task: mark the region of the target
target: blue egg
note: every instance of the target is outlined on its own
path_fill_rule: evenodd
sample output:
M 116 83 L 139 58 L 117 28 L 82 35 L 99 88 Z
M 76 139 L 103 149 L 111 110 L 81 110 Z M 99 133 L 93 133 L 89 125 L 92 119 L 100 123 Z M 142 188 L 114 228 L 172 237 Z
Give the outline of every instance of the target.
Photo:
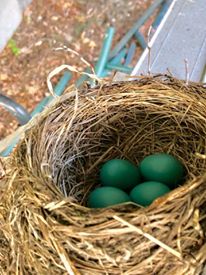
M 130 193 L 130 197 L 132 201 L 142 206 L 147 206 L 151 204 L 154 200 L 164 195 L 170 191 L 169 187 L 166 185 L 160 182 L 148 181 L 149 182 L 144 182 L 134 187 Z
M 154 181 L 161 182 L 165 184 L 170 188 L 174 188 L 178 186 L 182 181 L 184 177 L 184 167 L 182 163 L 172 155 L 163 153 L 160 153 L 156 154 L 150 155 L 146 157 L 141 161 L 139 166 L 140 172 L 145 181 Z
M 88 207 L 95 208 L 102 208 L 119 204 L 131 201 L 131 200 L 128 194 L 124 192 L 124 191 L 114 187 L 108 187 L 101 187 L 97 188 L 90 193 L 88 199 Z

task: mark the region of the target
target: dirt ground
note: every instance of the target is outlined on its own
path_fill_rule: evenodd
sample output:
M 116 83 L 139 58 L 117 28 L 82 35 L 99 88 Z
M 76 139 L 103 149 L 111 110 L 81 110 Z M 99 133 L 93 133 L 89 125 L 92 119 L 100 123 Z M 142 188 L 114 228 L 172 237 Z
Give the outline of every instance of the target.
M 66 46 L 76 51 L 93 65 L 98 57 L 101 47 L 103 38 L 107 27 L 114 26 L 116 30 L 114 41 L 114 45 L 127 31 L 148 7 L 152 2 L 152 0 L 132 0 L 128 1 L 122 0 L 89 0 L 33 0 L 32 4 L 25 10 L 23 21 L 12 38 L 15 44 L 13 48 L 9 44 L 0 54 L 0 91 L 4 94 L 9 96 L 24 106 L 27 110 L 31 111 L 42 98 L 48 95 L 46 80 L 48 73 L 61 64 L 68 64 L 77 67 L 82 70 L 86 67 L 78 57 L 73 54 L 60 51 L 54 51 L 55 47 Z M 0 108 L 0 139 L 7 136 L 18 127 L 18 123 L 6 111 Z M 141 49 L 139 46 L 136 56 L 138 57 L 141 53 Z M 76 79 L 78 75 L 74 75 L 72 81 Z

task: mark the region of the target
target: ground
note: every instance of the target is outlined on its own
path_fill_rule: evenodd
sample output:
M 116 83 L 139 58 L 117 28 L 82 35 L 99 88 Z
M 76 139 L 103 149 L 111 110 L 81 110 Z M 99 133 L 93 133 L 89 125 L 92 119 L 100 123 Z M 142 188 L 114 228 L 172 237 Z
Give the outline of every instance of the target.
M 147 8 L 152 2 L 152 0 L 112 0 L 108 1 L 102 0 L 57 0 L 33 0 L 32 4 L 25 10 L 23 21 L 12 38 L 12 42 L 0 53 L 0 91 L 4 94 L 9 96 L 24 106 L 27 110 L 31 111 L 42 98 L 48 95 L 46 80 L 48 73 L 61 64 L 67 64 L 78 67 L 81 71 L 85 68 L 85 64 L 81 61 L 79 57 L 63 51 L 54 51 L 55 47 L 66 46 L 76 51 L 93 65 L 98 57 L 105 32 L 108 26 L 114 26 L 116 30 L 114 44 L 121 38 Z M 15 130 L 18 126 L 17 122 L 5 110 L 0 109 L 1 114 L 0 119 L 0 140 Z M 140 46 L 136 53 L 137 58 L 141 53 Z M 73 81 L 78 77 L 74 74 Z

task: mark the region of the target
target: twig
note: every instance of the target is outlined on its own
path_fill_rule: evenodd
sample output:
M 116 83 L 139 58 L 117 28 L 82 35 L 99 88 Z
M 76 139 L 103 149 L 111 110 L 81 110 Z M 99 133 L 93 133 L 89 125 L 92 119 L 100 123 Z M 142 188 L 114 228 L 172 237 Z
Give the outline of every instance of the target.
M 152 27 L 151 25 L 148 31 L 147 38 L 148 57 L 148 75 L 151 75 L 151 46 L 150 42 L 151 38 Z
M 86 64 L 86 66 L 90 67 L 93 74 L 95 74 L 95 72 L 94 67 L 77 52 L 74 50 L 65 46 L 61 47 L 60 47 L 53 49 L 56 51 L 62 51 L 62 50 L 73 53 L 74 54 L 79 57 L 81 61 L 85 64 Z
M 63 64 L 58 67 L 57 67 L 48 74 L 47 79 L 47 84 L 49 91 L 50 92 L 52 96 L 57 97 L 54 92 L 52 82 L 51 84 L 51 79 L 56 75 L 65 69 L 68 69 L 69 71 L 79 73 L 81 75 L 86 75 L 92 79 L 96 80 L 99 84 L 100 83 L 103 81 L 94 74 L 91 74 L 86 72 L 82 72 L 77 69 L 73 66 L 65 64 Z
M 121 218 L 115 215 L 116 216 L 113 216 L 114 219 L 131 228 L 135 231 L 141 235 L 142 235 L 151 241 L 155 243 L 175 256 L 181 260 L 182 260 L 182 256 L 181 253 L 180 253 L 167 245 L 164 243 L 160 241 L 151 235 L 147 233 L 144 232 L 139 228 L 133 225 Z
M 189 83 L 189 69 L 188 60 L 186 59 L 184 59 L 185 67 L 185 77 L 186 85 L 190 84 Z

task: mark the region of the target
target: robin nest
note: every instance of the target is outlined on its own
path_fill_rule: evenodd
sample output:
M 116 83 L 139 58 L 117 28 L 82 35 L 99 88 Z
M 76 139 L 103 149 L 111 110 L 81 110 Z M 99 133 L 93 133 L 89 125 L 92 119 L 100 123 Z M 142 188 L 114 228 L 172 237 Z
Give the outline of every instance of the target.
M 188 274 L 202 274 L 206 257 L 205 232 L 206 224 L 206 90 L 203 84 L 185 82 L 166 75 L 158 75 L 125 82 L 107 83 L 91 88 L 85 86 L 78 90 L 72 88 L 32 122 L 24 137 L 10 157 L 4 162 L 6 173 L 1 180 L 0 221 L 0 274 L 56 274 L 111 275 Z M 98 181 L 98 173 L 101 163 L 114 158 L 127 159 L 137 165 L 146 156 L 156 152 L 169 153 L 177 157 L 184 165 L 187 171 L 186 183 L 156 200 L 149 207 L 140 207 L 131 203 L 99 209 L 91 209 L 86 206 L 87 197 Z

